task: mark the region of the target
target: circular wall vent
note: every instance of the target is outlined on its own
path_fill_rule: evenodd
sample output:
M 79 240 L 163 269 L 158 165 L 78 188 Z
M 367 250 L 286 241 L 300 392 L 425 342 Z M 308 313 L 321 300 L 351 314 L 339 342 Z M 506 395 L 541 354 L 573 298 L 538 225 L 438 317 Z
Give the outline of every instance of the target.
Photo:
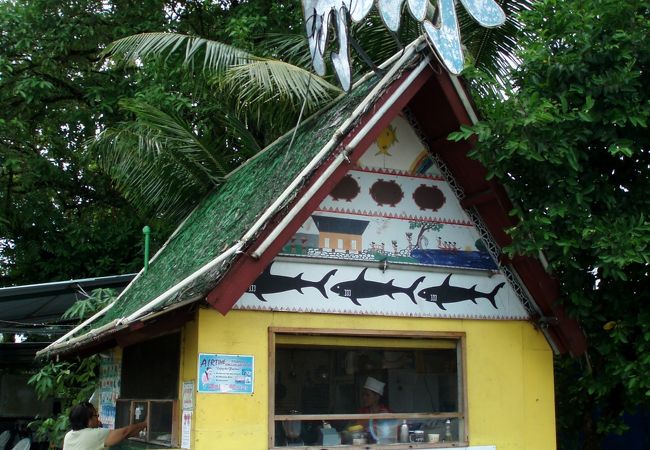
M 335 200 L 345 200 L 349 202 L 356 197 L 360 193 L 360 189 L 359 185 L 355 179 L 350 175 L 346 175 L 336 186 L 330 193 L 330 196 Z

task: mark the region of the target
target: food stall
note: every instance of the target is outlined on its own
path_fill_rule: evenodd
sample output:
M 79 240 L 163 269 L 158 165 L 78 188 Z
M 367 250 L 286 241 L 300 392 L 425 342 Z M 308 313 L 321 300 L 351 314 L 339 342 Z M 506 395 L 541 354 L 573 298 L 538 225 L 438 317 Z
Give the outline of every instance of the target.
M 64 356 L 103 352 L 101 420 L 117 426 L 145 419 L 151 421 L 146 433 L 127 444 L 153 448 L 223 449 L 340 448 L 397 449 L 463 448 L 475 450 L 544 450 L 555 447 L 553 354 L 568 352 L 579 356 L 585 349 L 584 335 L 558 304 L 558 285 L 539 260 L 522 256 L 508 257 L 501 250 L 511 242 L 505 230 L 513 224 L 506 192 L 495 181 L 486 181 L 486 169 L 467 156 L 471 143 L 448 143 L 446 135 L 472 120 L 471 102 L 460 81 L 440 69 L 428 48 L 417 41 L 384 67 L 382 76 L 371 74 L 358 81 L 350 92 L 257 155 L 235 172 L 188 217 L 152 261 L 112 306 L 44 350 L 41 354 Z

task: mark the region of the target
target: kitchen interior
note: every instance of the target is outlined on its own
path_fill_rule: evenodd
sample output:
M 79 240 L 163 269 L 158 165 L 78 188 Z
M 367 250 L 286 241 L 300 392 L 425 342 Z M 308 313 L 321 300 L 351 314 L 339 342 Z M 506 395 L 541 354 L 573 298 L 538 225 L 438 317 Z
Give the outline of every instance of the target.
M 398 427 L 410 413 L 417 416 L 407 419 L 410 434 L 417 431 L 443 435 L 441 439 L 452 439 L 458 428 L 458 415 L 443 419 L 436 417 L 421 417 L 429 413 L 458 413 L 460 403 L 457 352 L 455 348 L 428 348 L 312 346 L 277 345 L 275 363 L 275 416 L 299 415 L 304 416 L 353 415 L 361 412 L 361 391 L 369 376 L 386 384 L 381 402 L 390 413 L 401 414 L 400 418 L 377 420 L 374 427 L 368 427 L 367 421 L 348 417 L 344 420 L 330 420 L 326 417 L 276 421 L 275 446 L 323 445 L 358 444 L 381 443 L 385 444 L 398 443 Z M 377 428 L 381 424 L 390 429 L 383 431 L 384 438 L 379 438 Z M 370 433 L 359 430 L 359 424 Z

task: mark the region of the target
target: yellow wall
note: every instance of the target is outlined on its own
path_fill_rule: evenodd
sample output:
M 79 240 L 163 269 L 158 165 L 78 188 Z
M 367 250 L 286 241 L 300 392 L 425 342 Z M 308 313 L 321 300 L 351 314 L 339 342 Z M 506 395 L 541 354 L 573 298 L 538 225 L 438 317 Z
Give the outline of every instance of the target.
M 183 391 L 183 382 L 191 381 L 194 382 L 194 391 L 196 391 L 197 381 L 196 377 L 197 373 L 197 369 L 196 364 L 198 352 L 198 320 L 194 320 L 186 323 L 183 329 L 182 336 L 180 370 L 179 369 L 180 376 L 178 390 L 177 423 L 178 425 L 176 430 L 177 436 L 176 440 L 180 448 L 181 438 L 181 430 Z M 194 420 L 192 423 L 191 436 L 194 437 Z M 196 392 L 194 395 L 194 411 L 196 411 Z
M 437 331 L 466 332 L 467 391 L 468 399 L 468 426 L 470 445 L 496 445 L 497 450 L 546 450 L 555 448 L 555 434 L 552 353 L 543 336 L 527 322 L 375 317 L 336 315 L 233 311 L 224 317 L 212 309 L 201 309 L 198 313 L 198 321 L 188 324 L 185 331 L 182 378 L 196 380 L 198 353 L 250 354 L 255 356 L 254 391 L 253 395 L 196 393 L 194 416 L 192 450 L 221 449 L 268 449 L 268 327 L 289 327 Z

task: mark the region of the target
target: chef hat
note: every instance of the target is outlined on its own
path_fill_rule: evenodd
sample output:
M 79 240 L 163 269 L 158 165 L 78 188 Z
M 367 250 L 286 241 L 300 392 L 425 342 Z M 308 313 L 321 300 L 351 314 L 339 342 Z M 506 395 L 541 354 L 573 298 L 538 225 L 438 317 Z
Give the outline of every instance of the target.
M 380 395 L 383 395 L 385 385 L 386 384 L 372 377 L 368 377 L 365 382 L 364 386 L 363 387 Z

